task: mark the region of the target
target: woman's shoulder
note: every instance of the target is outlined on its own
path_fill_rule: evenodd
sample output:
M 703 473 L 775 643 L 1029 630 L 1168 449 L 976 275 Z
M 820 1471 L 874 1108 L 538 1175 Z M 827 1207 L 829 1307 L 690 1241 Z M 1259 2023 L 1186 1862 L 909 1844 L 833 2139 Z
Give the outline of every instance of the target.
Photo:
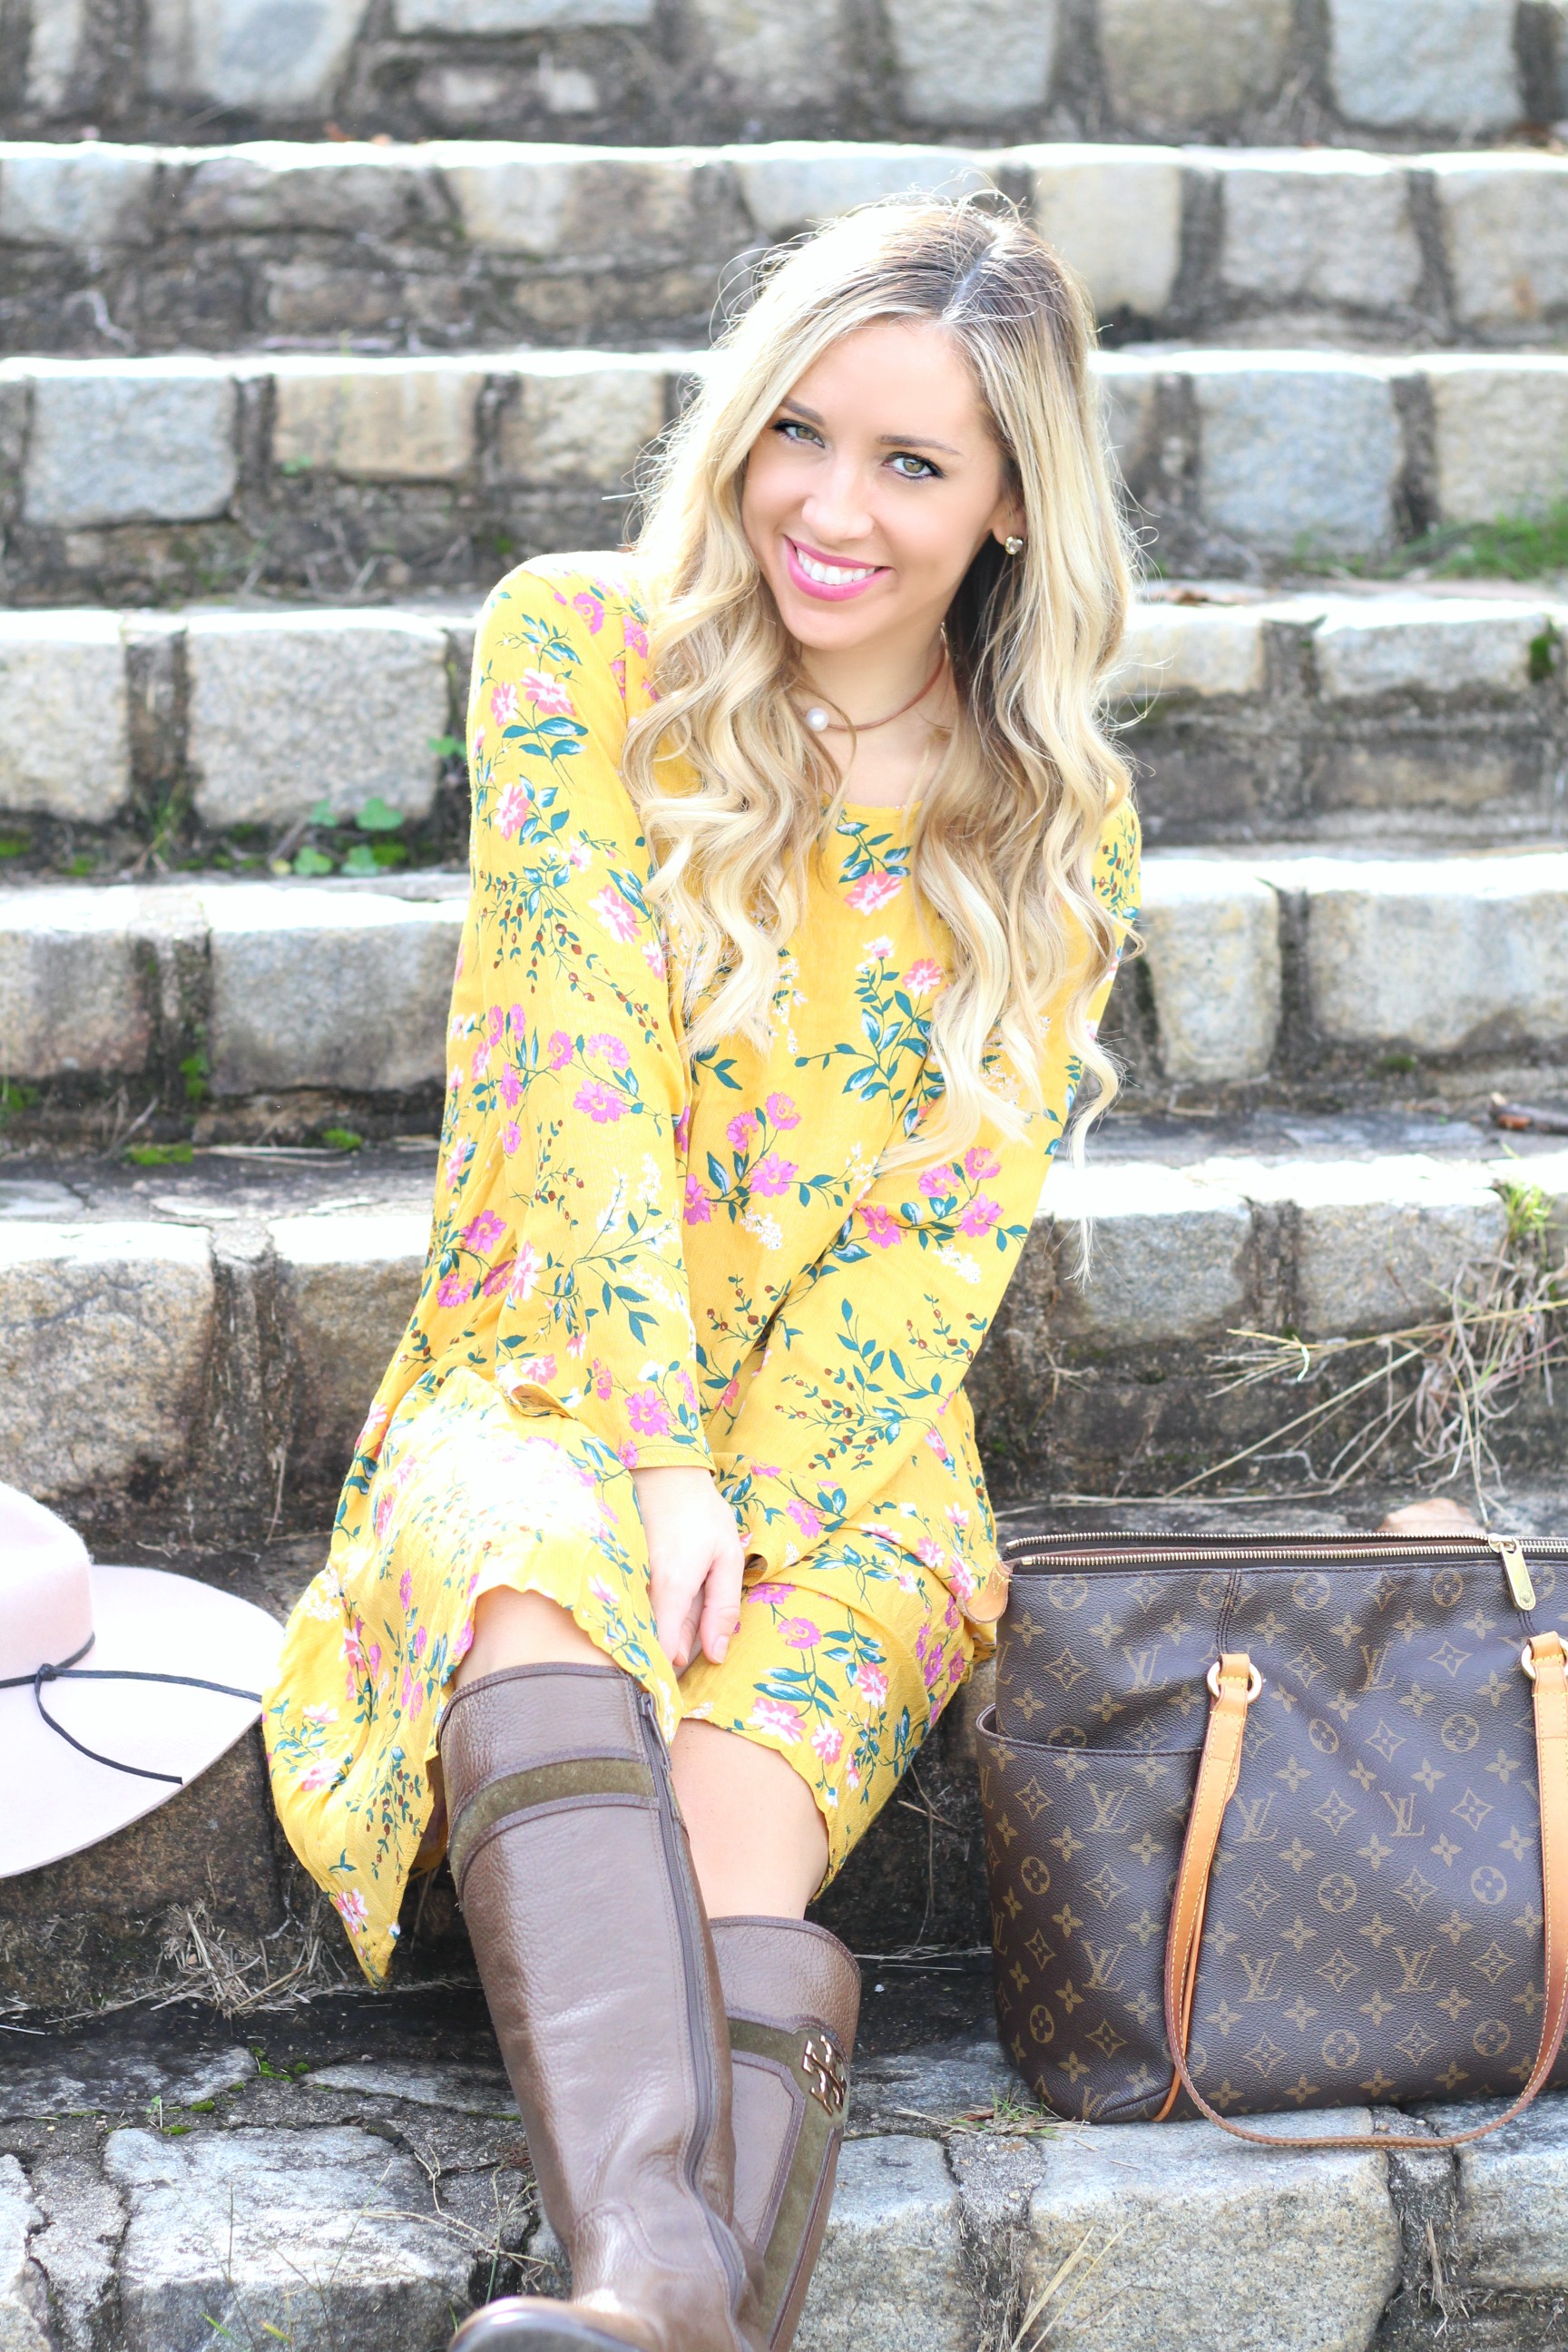
M 531 557 L 505 575 L 489 593 L 482 623 L 529 620 L 551 625 L 573 636 L 600 637 L 608 624 L 618 637 L 629 623 L 635 635 L 646 627 L 646 609 L 637 557 L 627 551 L 546 554 Z

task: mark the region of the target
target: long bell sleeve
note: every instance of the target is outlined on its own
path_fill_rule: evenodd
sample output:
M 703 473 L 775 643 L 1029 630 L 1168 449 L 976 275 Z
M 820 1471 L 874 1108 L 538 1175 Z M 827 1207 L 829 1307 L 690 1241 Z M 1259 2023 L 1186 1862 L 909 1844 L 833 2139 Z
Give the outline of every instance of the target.
M 778 1570 L 872 1504 L 922 1439 L 942 1446 L 938 1424 L 968 1370 L 1015 1272 L 1082 1073 L 1055 1016 L 1045 1027 L 1041 1102 L 1017 1139 L 985 1126 L 963 1154 L 874 1174 L 830 1245 L 792 1285 L 769 1326 L 727 1432 L 713 1431 L 721 1484 L 746 1529 L 748 1551 Z M 1094 887 L 1121 928 L 1137 915 L 1138 826 L 1130 806 L 1113 816 L 1100 846 Z M 1099 1023 L 1115 972 L 1100 987 L 1089 1017 Z M 940 1095 L 932 1095 L 920 1122 L 929 1129 L 940 1114 Z
M 628 1466 L 711 1463 L 694 1387 L 694 1338 L 679 1214 L 685 1173 L 687 1079 L 674 1026 L 664 948 L 644 894 L 651 862 L 618 766 L 626 724 L 626 656 L 647 650 L 637 609 L 617 583 L 548 561 L 513 572 L 486 604 L 476 642 L 468 720 L 473 800 L 468 988 L 457 1000 L 440 1187 L 448 1208 L 439 1296 L 456 1306 L 500 1298 L 493 1344 L 496 1384 L 531 1410 L 553 1408 L 584 1424 Z

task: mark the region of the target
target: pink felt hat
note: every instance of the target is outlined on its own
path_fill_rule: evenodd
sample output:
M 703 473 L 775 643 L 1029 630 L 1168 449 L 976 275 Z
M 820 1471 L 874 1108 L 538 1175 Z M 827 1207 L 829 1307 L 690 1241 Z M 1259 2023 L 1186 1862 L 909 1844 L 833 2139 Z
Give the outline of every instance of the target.
M 79 1536 L 42 1505 L 0 1483 L 0 1780 L 23 1801 L 0 1808 L 0 1878 L 32 1871 L 97 1843 L 158 1807 L 211 1765 L 258 1719 L 261 1690 L 276 1669 L 283 1629 L 254 1604 L 193 1580 L 153 1569 L 94 1565 Z

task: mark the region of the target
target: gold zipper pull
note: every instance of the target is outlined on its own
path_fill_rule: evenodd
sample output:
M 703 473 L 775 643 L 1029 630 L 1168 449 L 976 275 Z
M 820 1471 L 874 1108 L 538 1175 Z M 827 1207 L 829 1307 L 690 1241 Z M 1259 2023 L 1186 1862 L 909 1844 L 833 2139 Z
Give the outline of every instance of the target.
M 1517 1538 L 1489 1533 L 1484 1539 L 1497 1554 L 1502 1565 L 1514 1605 L 1522 1612 L 1533 1611 L 1537 1604 L 1537 1597 L 1522 1547 Z

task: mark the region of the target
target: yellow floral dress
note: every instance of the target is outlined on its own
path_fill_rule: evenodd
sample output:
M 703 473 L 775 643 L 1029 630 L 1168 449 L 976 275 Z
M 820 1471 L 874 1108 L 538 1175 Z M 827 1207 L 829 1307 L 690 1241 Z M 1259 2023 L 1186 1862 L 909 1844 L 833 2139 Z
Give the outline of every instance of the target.
M 819 847 L 805 922 L 782 954 L 768 1046 L 731 1040 L 684 1066 L 679 971 L 644 896 L 650 863 L 617 763 L 628 714 L 647 707 L 646 618 L 626 559 L 591 556 L 530 562 L 493 592 L 477 641 L 470 709 L 471 893 L 450 1011 L 447 1106 L 428 1256 L 417 1306 L 370 1410 L 341 1499 L 328 1561 L 294 1611 L 264 1717 L 277 1805 L 294 1850 L 334 1902 L 368 1977 L 385 1976 L 406 1879 L 433 1812 L 427 1768 L 450 1676 L 469 1645 L 476 1599 L 497 1585 L 545 1593 L 654 1696 L 666 1735 L 698 1716 L 781 1752 L 811 1785 L 830 1837 L 830 1875 L 879 1810 L 1000 1613 L 1005 1590 L 963 1379 L 1017 1262 L 1079 1075 L 1054 1021 L 1044 1033 L 1045 1104 L 1021 1143 L 984 1132 L 961 1159 L 879 1172 L 883 1148 L 929 1123 L 942 1089 L 926 1045 L 949 942 L 910 884 L 907 813 L 851 804 Z M 632 1468 L 673 1463 L 711 1467 L 741 1522 L 751 1556 L 739 1629 L 721 1667 L 699 1658 L 679 1679 L 656 1640 Z M 1123 807 L 1102 840 L 1096 887 L 1122 923 L 1136 912 L 1137 823 Z

